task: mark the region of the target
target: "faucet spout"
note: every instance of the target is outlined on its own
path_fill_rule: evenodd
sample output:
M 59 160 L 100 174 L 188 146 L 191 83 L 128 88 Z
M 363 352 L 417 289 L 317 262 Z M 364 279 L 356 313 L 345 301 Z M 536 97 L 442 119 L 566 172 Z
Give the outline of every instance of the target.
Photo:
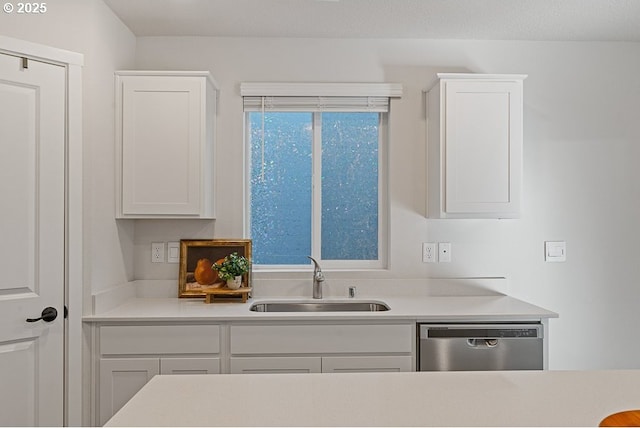
M 314 263 L 313 282 L 313 299 L 322 299 L 322 283 L 325 279 L 320 266 L 316 260 L 310 256 L 306 256 Z

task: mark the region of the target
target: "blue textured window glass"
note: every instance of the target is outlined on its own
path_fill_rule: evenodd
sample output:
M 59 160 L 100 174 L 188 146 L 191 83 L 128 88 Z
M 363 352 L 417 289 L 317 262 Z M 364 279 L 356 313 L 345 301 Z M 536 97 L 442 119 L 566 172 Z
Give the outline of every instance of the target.
M 348 261 L 361 261 L 378 260 L 379 210 L 379 113 L 358 113 L 264 112 L 252 112 L 248 114 L 251 163 L 251 202 L 250 235 L 253 241 L 252 262 L 257 265 L 309 265 L 308 254 L 323 260 Z M 321 156 L 322 177 L 313 177 L 313 146 Z M 320 230 L 320 254 L 315 254 L 312 230 L 314 222 Z M 312 207 L 314 189 L 320 192 L 321 206 Z M 319 130 L 314 131 L 314 117 Z
M 307 265 L 309 261 L 306 256 L 311 255 L 312 147 L 312 113 L 264 113 L 264 141 L 262 128 L 263 122 L 262 113 L 250 113 L 251 181 L 251 230 L 253 263 L 268 265 Z
M 321 231 L 321 260 L 378 260 L 378 133 L 379 113 L 322 113 L 322 208 Z

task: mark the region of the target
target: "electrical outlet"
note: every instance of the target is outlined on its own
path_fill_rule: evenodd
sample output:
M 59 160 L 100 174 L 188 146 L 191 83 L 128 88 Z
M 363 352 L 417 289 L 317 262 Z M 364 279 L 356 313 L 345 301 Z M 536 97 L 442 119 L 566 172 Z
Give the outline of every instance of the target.
M 451 254 L 451 243 L 442 242 L 438 244 L 438 249 L 439 253 L 438 260 L 440 262 L 451 262 L 452 259 Z
M 154 263 L 164 263 L 164 243 L 152 243 L 151 246 L 151 262 Z
M 436 243 L 423 243 L 422 246 L 422 259 L 423 263 L 432 263 L 436 262 Z

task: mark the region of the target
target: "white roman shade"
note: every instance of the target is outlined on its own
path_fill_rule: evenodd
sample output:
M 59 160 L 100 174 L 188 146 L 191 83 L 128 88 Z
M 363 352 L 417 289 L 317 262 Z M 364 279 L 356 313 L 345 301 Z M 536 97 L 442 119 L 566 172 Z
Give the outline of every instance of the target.
M 245 112 L 272 111 L 347 112 L 389 112 L 389 97 L 400 97 L 402 93 L 402 85 L 395 83 L 241 83 L 241 92 Z

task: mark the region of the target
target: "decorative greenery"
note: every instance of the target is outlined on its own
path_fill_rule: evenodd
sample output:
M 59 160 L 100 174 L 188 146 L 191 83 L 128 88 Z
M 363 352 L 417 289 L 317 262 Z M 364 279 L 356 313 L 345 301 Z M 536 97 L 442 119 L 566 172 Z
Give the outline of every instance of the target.
M 219 264 L 213 264 L 212 269 L 218 271 L 218 276 L 225 281 L 247 273 L 250 268 L 250 262 L 245 256 L 239 256 L 237 252 L 235 252 L 223 258 L 225 259 Z

